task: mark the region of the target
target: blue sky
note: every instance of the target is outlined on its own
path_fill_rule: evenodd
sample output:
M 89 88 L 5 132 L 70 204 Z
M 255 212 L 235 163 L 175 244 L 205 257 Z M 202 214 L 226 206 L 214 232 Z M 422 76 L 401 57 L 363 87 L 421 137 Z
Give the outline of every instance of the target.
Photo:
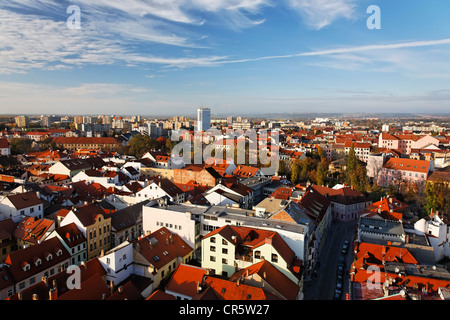
M 346 113 L 367 112 L 447 113 L 450 108 L 450 2 L 438 0 L 393 0 L 387 1 L 361 0 L 98 0 L 3 0 L 0 5 L 0 113 L 69 114 L 192 115 L 199 106 L 209 106 L 215 114 L 240 114 L 332 112 Z M 377 5 L 381 10 L 381 30 L 367 29 L 367 7 Z M 81 30 L 72 30 L 67 27 L 69 5 L 79 6 L 81 13 Z

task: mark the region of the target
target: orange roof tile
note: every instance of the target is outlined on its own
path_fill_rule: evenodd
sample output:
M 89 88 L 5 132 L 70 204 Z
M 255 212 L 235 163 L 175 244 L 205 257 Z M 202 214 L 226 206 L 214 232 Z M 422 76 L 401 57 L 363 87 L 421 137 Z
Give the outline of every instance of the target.
M 383 167 L 387 169 L 392 169 L 404 171 L 408 171 L 422 173 L 428 173 L 430 165 L 430 161 L 401 158 L 390 158 L 384 165 Z
M 166 291 L 169 291 L 184 295 L 186 296 L 193 297 L 198 293 L 197 288 L 197 284 L 202 282 L 204 276 L 208 273 L 205 269 L 189 265 L 181 264 L 175 269 L 173 274 L 166 287 Z
M 230 281 L 236 282 L 240 279 L 244 278 L 244 279 L 257 274 L 272 287 L 283 296 L 286 300 L 296 300 L 300 288 L 284 274 L 280 271 L 268 261 L 264 259 L 264 261 L 259 262 L 237 272 L 230 277 Z

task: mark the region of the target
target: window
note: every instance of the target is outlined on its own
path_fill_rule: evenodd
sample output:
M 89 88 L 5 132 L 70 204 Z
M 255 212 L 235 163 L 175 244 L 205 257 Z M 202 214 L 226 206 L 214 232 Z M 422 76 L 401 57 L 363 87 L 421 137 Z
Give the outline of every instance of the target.
M 260 259 L 261 257 L 261 252 L 259 251 L 255 251 L 255 257 L 256 259 Z
M 272 254 L 272 260 L 271 261 L 275 263 L 279 262 L 278 261 L 278 255 L 276 254 Z
M 30 208 L 30 213 L 33 213 L 34 212 L 34 208 Z
M 227 248 L 223 248 L 222 251 L 223 254 L 228 254 L 228 249 Z
M 210 251 L 212 252 L 216 252 L 216 247 L 214 246 L 210 246 Z
M 210 256 L 210 260 L 211 262 L 215 262 L 216 261 L 216 257 L 214 256 Z
M 229 243 L 224 239 L 222 239 L 222 243 L 223 245 L 227 245 Z
M 210 240 L 211 243 L 216 243 L 216 238 L 215 237 L 211 237 Z
M 224 258 L 222 258 L 222 264 L 228 264 L 228 260 Z

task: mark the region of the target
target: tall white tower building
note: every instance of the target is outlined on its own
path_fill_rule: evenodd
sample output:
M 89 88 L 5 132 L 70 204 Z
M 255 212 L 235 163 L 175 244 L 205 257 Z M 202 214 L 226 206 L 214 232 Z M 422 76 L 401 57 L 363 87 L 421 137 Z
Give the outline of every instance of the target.
M 209 130 L 211 127 L 211 112 L 210 108 L 203 107 L 196 110 L 198 111 L 197 126 L 197 131 L 199 132 Z

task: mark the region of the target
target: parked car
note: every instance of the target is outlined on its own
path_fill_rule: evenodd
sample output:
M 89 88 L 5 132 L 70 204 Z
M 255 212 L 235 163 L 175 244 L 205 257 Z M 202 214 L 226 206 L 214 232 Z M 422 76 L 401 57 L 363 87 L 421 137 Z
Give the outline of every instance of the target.
M 345 266 L 345 260 L 344 256 L 340 256 L 338 260 L 338 266 L 340 266 L 344 268 Z
M 350 241 L 346 240 L 345 241 L 342 248 L 341 252 L 342 254 L 346 254 L 348 251 L 349 246 L 349 242 Z

